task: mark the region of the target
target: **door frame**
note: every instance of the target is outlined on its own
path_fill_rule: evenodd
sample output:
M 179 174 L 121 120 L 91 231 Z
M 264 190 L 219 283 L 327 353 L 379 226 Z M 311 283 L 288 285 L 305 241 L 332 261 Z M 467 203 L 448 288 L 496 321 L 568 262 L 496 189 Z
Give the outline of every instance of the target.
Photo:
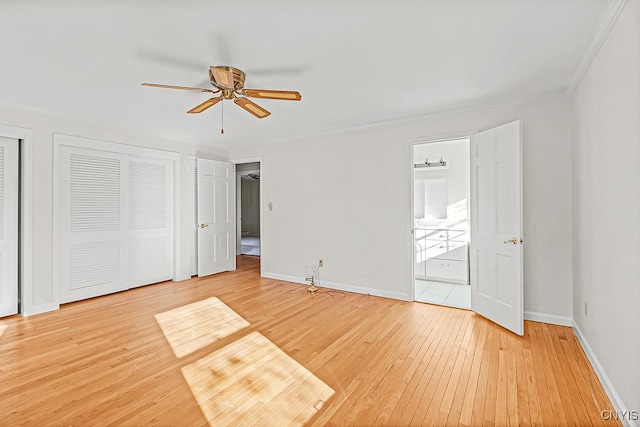
M 263 195 L 264 187 L 263 188 L 264 174 L 263 159 L 262 155 L 257 157 L 252 157 L 232 159 L 229 161 L 236 166 L 240 164 L 255 163 L 259 163 L 260 184 L 259 188 L 260 198 L 260 207 L 259 211 L 260 217 L 260 252 L 262 258 L 263 254 L 264 218 L 264 199 Z M 235 198 L 236 208 L 241 203 L 240 198 L 240 190 L 236 187 Z M 240 214 L 240 209 L 237 209 L 236 216 L 236 231 L 240 225 L 238 218 Z M 241 239 L 241 230 L 238 230 L 236 238 L 236 246 Z M 264 263 L 260 262 L 261 276 Z M 239 180 L 239 175 L 236 169 L 236 179 Z
M 242 184 L 241 180 L 243 175 L 250 173 L 256 173 L 260 176 L 260 167 L 257 169 L 242 171 L 236 171 L 236 255 L 240 255 L 241 253 L 242 222 L 241 216 L 242 198 Z
M 19 314 L 26 316 L 56 309 L 58 305 L 48 304 L 39 306 L 33 305 L 33 236 L 32 232 L 33 226 L 33 171 L 32 167 L 33 159 L 33 137 L 31 129 L 4 125 L 0 124 L 0 136 L 18 139 L 19 165 L 19 188 L 18 192 L 19 202 L 19 218 L 18 251 L 19 255 L 18 264 L 18 284 Z M 53 293 L 57 292 L 54 286 Z
M 415 218 L 414 205 L 415 201 L 414 188 L 414 146 L 428 143 L 443 142 L 459 139 L 469 138 L 471 145 L 471 140 L 473 136 L 486 130 L 490 130 L 512 122 L 507 122 L 502 124 L 485 129 L 441 135 L 437 136 L 412 138 L 407 140 L 407 155 L 410 160 L 407 162 L 409 166 L 410 186 L 410 207 L 409 211 L 410 223 L 410 231 L 408 241 L 411 257 L 411 291 L 410 293 L 412 301 L 415 301 L 416 294 L 415 285 Z M 522 129 L 521 127 L 520 151 L 521 172 L 524 160 L 523 141 Z M 522 313 L 523 322 L 527 316 L 524 310 L 524 282 L 522 278 Z M 522 184 L 521 193 L 521 201 L 524 200 L 525 187 Z M 469 204 L 469 209 L 471 212 L 474 208 L 470 197 Z M 521 215 L 525 216 L 522 207 L 522 202 L 520 202 L 521 208 Z M 471 257 L 469 257 L 469 269 L 471 264 Z M 524 253 L 522 256 L 522 262 L 524 262 Z M 473 305 L 469 309 L 473 311 Z
M 411 300 L 415 302 L 416 294 L 415 277 L 416 273 L 415 268 L 415 213 L 414 209 L 415 201 L 415 188 L 414 147 L 417 145 L 454 141 L 462 139 L 471 139 L 471 135 L 481 132 L 476 130 L 430 137 L 425 137 L 413 138 L 408 140 L 409 151 L 410 179 L 410 207 L 409 211 L 410 217 L 410 254 L 412 255 L 411 268 Z M 471 200 L 469 200 L 469 210 L 472 210 Z

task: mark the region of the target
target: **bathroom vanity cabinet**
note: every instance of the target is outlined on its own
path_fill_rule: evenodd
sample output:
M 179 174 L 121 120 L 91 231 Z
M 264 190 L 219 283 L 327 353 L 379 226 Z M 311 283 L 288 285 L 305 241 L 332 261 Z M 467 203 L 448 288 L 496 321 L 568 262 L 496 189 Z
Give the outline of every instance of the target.
M 419 227 L 415 229 L 416 278 L 464 284 L 469 284 L 468 261 L 468 251 L 469 231 L 464 229 L 458 229 L 427 227 Z

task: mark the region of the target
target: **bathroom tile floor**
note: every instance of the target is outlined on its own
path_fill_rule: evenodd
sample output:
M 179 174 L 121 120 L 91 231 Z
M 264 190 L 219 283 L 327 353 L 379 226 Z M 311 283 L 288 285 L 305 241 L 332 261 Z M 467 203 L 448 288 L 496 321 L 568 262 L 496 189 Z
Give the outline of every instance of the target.
M 470 309 L 470 286 L 467 285 L 427 280 L 415 279 L 415 300 L 419 302 L 423 302 L 459 308 Z

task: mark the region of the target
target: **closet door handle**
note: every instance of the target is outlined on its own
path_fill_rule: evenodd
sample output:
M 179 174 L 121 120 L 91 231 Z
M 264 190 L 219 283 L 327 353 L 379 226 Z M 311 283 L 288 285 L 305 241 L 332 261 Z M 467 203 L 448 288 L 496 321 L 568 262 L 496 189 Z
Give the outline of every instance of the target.
M 507 244 L 509 243 L 513 243 L 514 245 L 518 243 L 518 239 L 515 237 L 514 237 L 511 239 L 503 241 L 503 243 Z

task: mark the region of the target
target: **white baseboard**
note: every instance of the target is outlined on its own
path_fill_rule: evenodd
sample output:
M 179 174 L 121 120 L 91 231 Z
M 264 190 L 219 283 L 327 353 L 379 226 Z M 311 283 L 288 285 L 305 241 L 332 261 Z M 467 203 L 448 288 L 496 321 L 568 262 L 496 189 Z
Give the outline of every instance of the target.
M 405 301 L 412 301 L 413 299 L 411 295 L 381 290 L 373 288 L 368 288 L 352 285 L 337 283 L 323 280 L 319 283 L 319 287 L 324 288 L 369 295 Z M 267 272 L 262 272 L 263 277 L 295 283 L 309 285 L 309 283 L 304 278 Z
M 20 314 L 25 317 L 43 313 L 52 311 L 59 310 L 60 306 L 59 304 L 55 304 L 51 303 L 52 304 L 46 304 L 37 306 L 25 307 L 21 308 Z
M 412 295 L 386 291 L 377 289 L 326 281 L 322 280 L 320 284 L 321 287 L 338 290 L 370 295 L 383 297 L 405 301 L 413 301 Z M 564 326 L 572 326 L 572 318 L 541 313 L 524 311 L 524 319 L 527 320 L 557 325 Z M 304 278 L 293 276 L 267 272 L 262 272 L 262 277 L 306 285 L 310 284 Z
M 578 339 L 601 383 L 618 414 L 628 413 L 628 410 L 623 402 L 605 371 L 576 322 L 572 320 L 572 325 Z M 620 419 L 624 426 L 631 427 L 638 427 L 640 424 L 628 419 Z
M 524 311 L 524 320 L 526 320 L 544 323 L 562 326 L 572 326 L 573 322 L 572 318 L 568 317 L 547 314 L 527 311 Z

